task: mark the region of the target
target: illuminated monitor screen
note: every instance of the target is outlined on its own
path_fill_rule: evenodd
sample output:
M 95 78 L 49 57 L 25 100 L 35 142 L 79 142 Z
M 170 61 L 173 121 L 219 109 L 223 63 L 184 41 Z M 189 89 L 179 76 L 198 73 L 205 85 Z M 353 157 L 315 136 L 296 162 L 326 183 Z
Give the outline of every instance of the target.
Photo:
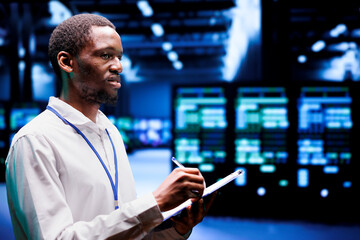
M 6 128 L 5 114 L 5 110 L 4 108 L 0 106 L 0 130 L 5 130 Z
M 171 132 L 171 123 L 170 119 L 150 118 L 143 118 L 121 117 L 117 117 L 110 115 L 108 117 L 111 122 L 116 126 L 120 133 L 122 137 L 128 152 L 133 151 L 131 150 L 151 147 L 170 147 L 172 137 Z
M 156 147 L 165 146 L 169 147 L 171 138 L 171 133 L 170 135 L 171 127 L 170 120 L 168 119 L 136 118 L 138 119 L 134 119 L 133 126 L 133 132 L 135 140 L 137 143 L 138 147 Z
M 130 146 L 132 143 L 133 139 L 131 139 L 132 125 L 132 119 L 129 117 L 118 117 L 118 118 L 112 115 L 108 115 L 108 119 L 112 122 L 111 123 L 115 125 L 119 131 L 123 140 L 125 147 L 129 153 L 131 148 L 132 150 L 132 146 Z
M 174 115 L 174 154 L 178 161 L 184 164 L 196 164 L 202 172 L 213 172 L 216 164 L 224 164 L 226 158 L 225 141 L 226 137 L 225 132 L 227 126 L 226 113 L 226 104 L 227 100 L 225 96 L 224 89 L 220 87 L 180 87 L 175 90 Z
M 259 177 L 252 180 L 264 185 L 261 191 L 267 190 L 265 188 L 266 183 L 283 187 L 288 185 L 288 178 L 281 178 L 281 166 L 285 166 L 288 162 L 287 135 L 287 131 L 289 127 L 288 112 L 288 97 L 287 99 L 284 87 L 238 87 L 235 102 L 235 162 L 237 169 L 241 169 L 246 171 L 253 171 L 238 177 L 234 183 L 238 186 L 246 186 L 248 181 L 247 176 L 266 176 L 270 178 L 263 179 Z
M 351 131 L 353 127 L 351 105 L 352 101 L 348 87 L 302 87 L 300 95 L 297 103 L 298 113 L 298 138 L 297 142 L 298 154 L 297 159 L 298 171 L 297 169 L 298 179 L 297 186 L 303 188 L 314 186 L 319 186 L 319 189 L 325 190 L 321 192 L 322 197 L 326 197 L 334 187 L 339 186 L 333 182 L 335 178 L 337 183 L 341 183 L 341 188 L 350 188 L 352 183 L 351 178 L 351 174 L 346 174 L 352 159 L 352 153 L 350 145 Z M 317 178 L 313 177 L 315 169 L 322 170 L 316 172 Z
M 10 130 L 14 131 L 17 130 L 18 130 L 29 122 L 34 118 L 40 113 L 40 108 L 34 107 L 28 107 L 24 108 L 12 108 L 10 114 Z
M 117 128 L 125 131 L 131 131 L 133 128 L 133 119 L 130 117 L 119 117 L 115 120 L 114 124 Z

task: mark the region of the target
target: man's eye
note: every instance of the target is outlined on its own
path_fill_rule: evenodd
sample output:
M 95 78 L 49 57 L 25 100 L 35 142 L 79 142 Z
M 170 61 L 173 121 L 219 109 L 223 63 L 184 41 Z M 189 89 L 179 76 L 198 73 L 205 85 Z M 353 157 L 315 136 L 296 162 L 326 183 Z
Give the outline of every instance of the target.
M 106 60 L 106 59 L 110 59 L 110 55 L 108 54 L 105 54 L 101 55 L 102 58 Z

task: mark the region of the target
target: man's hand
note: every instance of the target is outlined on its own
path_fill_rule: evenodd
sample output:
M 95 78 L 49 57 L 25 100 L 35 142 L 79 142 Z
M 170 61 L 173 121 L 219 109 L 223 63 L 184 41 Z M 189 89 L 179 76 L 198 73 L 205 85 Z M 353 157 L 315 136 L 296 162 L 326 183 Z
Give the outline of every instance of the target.
M 182 211 L 187 211 L 183 214 L 182 212 L 180 219 L 179 217 L 174 217 L 170 219 L 174 222 L 174 226 L 176 230 L 179 234 L 184 235 L 187 233 L 194 227 L 203 220 L 210 208 L 214 200 L 217 193 L 216 191 L 209 196 L 205 196 L 206 200 L 205 202 L 203 198 L 189 206 L 185 209 Z
M 175 168 L 170 174 L 164 181 L 153 193 L 156 200 L 161 211 L 164 212 L 176 207 L 182 203 L 190 199 L 194 202 L 198 201 L 202 197 L 204 189 L 204 179 L 200 172 L 197 168 Z

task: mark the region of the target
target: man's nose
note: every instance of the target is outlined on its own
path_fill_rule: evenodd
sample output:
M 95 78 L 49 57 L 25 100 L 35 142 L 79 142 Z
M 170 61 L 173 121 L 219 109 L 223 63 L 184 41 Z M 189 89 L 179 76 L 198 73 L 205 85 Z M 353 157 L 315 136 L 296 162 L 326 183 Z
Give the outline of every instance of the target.
M 113 72 L 117 72 L 115 73 L 120 74 L 122 71 L 123 70 L 121 62 L 119 58 L 115 58 L 111 66 L 110 67 L 110 71 Z

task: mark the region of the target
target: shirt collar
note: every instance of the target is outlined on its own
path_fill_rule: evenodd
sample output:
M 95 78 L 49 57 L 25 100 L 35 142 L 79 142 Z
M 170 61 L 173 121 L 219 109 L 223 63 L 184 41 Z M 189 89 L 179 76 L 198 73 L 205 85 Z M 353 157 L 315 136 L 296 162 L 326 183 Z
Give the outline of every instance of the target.
M 53 108 L 64 118 L 71 123 L 78 127 L 80 130 L 86 128 L 90 128 L 94 131 L 100 133 L 100 130 L 105 130 L 106 127 L 104 123 L 106 122 L 104 120 L 105 116 L 99 109 L 96 118 L 96 123 L 93 122 L 87 117 L 82 113 L 70 105 L 56 97 L 50 97 L 48 105 Z

